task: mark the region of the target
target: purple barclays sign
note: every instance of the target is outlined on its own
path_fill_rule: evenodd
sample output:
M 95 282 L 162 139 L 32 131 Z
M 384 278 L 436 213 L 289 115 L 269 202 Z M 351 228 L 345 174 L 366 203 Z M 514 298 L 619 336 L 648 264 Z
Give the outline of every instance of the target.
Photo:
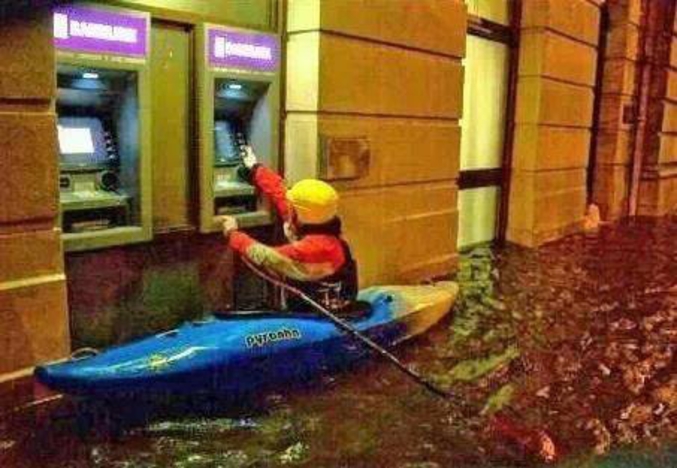
M 241 69 L 268 72 L 273 72 L 277 70 L 279 62 L 279 44 L 277 39 L 274 35 L 240 31 L 236 30 L 211 27 L 208 30 L 208 59 L 211 66 L 221 68 Z
M 104 9 L 98 9 L 86 6 L 69 5 L 53 8 L 54 33 L 54 42 L 57 48 L 77 51 L 130 56 L 135 57 L 145 57 L 147 53 L 147 37 L 149 16 L 143 13 L 116 11 Z

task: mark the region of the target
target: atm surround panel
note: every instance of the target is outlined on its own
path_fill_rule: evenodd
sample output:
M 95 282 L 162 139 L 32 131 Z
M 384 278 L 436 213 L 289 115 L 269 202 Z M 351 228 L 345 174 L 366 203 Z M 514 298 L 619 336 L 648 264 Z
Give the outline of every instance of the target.
M 267 103 L 270 82 L 228 78 L 214 78 L 214 113 L 213 117 L 214 145 L 213 163 L 214 167 L 213 193 L 214 199 L 214 215 L 233 214 L 241 214 L 256 211 L 258 206 L 254 188 L 238 177 L 235 168 L 241 161 L 246 152 L 245 145 L 251 145 L 260 158 L 270 154 L 271 144 L 264 145 L 260 143 L 270 139 L 269 114 Z
M 61 222 L 65 234 L 82 233 L 138 224 L 138 200 L 134 200 L 138 192 L 138 141 L 134 141 L 139 132 L 130 129 L 138 123 L 138 109 L 133 109 L 138 101 L 138 72 L 66 65 L 59 65 L 57 72 L 57 101 L 60 171 Z
M 237 165 L 244 155 L 244 146 L 250 144 L 250 135 L 252 131 L 252 121 L 257 110 L 257 105 L 265 96 L 269 86 L 269 83 L 226 78 L 228 79 L 215 79 L 214 114 L 214 162 L 216 166 L 229 165 Z

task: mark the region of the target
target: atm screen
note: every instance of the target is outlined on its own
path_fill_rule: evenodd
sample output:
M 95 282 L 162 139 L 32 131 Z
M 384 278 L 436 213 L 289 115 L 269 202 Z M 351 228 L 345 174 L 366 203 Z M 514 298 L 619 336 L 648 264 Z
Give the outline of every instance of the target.
M 215 154 L 215 164 L 220 165 L 228 165 L 240 163 L 241 157 L 240 150 L 242 146 L 246 145 L 245 137 L 242 132 L 238 131 L 237 126 L 233 123 L 227 120 L 217 120 L 214 124 Z
M 105 137 L 102 123 L 98 118 L 90 117 L 60 117 L 58 124 L 58 139 L 62 166 L 74 168 L 93 168 L 105 165 L 108 155 L 106 148 Z
M 60 150 L 61 154 L 67 155 L 80 154 L 94 154 L 94 143 L 91 128 L 86 127 L 78 128 L 70 128 L 58 126 L 58 134 Z

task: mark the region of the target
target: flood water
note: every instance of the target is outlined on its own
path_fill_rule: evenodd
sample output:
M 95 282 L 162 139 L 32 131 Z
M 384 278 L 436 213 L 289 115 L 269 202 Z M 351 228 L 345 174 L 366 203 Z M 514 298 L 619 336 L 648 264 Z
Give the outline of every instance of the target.
M 518 443 L 487 429 L 490 418 L 499 411 L 549 435 L 554 442 L 560 467 L 677 467 L 677 375 L 674 354 L 677 343 L 677 217 L 602 227 L 598 233 L 573 236 L 532 251 L 512 246 L 502 249 L 477 248 L 462 256 L 458 278 L 463 294 L 449 318 L 425 336 L 396 350 L 397 356 L 447 389 L 453 390 L 474 409 L 474 414 L 464 415 L 456 404 L 431 395 L 376 358 L 351 371 L 304 386 L 264 395 L 244 408 L 203 401 L 173 405 L 136 418 L 135 423 L 113 423 L 123 412 L 77 407 L 70 399 L 45 408 L 6 415 L 0 423 L 0 465 L 4 467 L 263 467 L 271 466 L 432 468 L 458 466 L 537 466 L 543 462 Z

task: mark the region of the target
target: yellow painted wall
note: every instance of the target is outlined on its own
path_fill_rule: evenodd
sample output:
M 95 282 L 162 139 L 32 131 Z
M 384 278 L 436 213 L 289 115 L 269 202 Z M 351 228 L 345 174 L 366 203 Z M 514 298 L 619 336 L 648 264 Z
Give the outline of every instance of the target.
M 641 0 L 629 0 L 624 2 L 613 2 L 608 5 L 609 17 L 609 28 L 606 35 L 606 47 L 601 90 L 600 131 L 597 137 L 596 164 L 594 176 L 593 200 L 599 207 L 604 220 L 614 220 L 627 215 L 630 186 L 631 134 L 634 126 L 623 122 L 623 108 L 636 100 L 637 51 L 638 47 Z
M 56 144 L 56 122 L 53 106 L 56 89 L 50 13 L 44 10 L 34 10 L 30 14 L 0 20 L 0 56 L 2 60 L 0 76 L 0 163 L 2 178 L 0 189 L 0 305 L 0 374 L 19 370 L 45 361 L 63 357 L 69 350 L 69 338 L 65 279 L 60 235 L 56 227 L 58 203 Z
M 277 27 L 275 23 L 277 4 L 277 0 L 118 0 L 113 3 L 132 8 L 148 9 L 163 16 L 173 17 L 183 19 L 190 18 L 196 21 L 207 21 L 211 22 L 235 24 L 264 29 Z
M 527 29 L 547 29 L 568 37 L 593 45 L 597 45 L 600 12 L 598 2 L 587 0 L 522 0 L 522 16 L 521 27 Z
M 669 63 L 661 77 L 665 81 L 663 94 L 654 101 L 654 107 L 653 111 L 661 115 L 660 123 L 657 129 L 656 141 L 655 147 L 651 147 L 644 158 L 642 180 L 640 184 L 638 213 L 643 215 L 660 216 L 670 213 L 677 212 L 677 44 L 677 15 L 674 17 L 672 36 L 666 30 L 661 38 L 664 45 L 665 61 Z
M 518 76 L 511 188 L 508 219 L 508 240 L 527 246 L 535 246 L 581 229 L 586 206 L 586 171 L 588 160 L 593 107 L 600 14 L 599 5 L 588 0 L 524 0 L 522 5 L 521 38 Z
M 456 262 L 457 210 L 457 184 L 460 144 L 459 119 L 462 113 L 463 70 L 460 62 L 465 48 L 466 14 L 464 2 L 444 0 L 378 0 L 345 2 L 341 0 L 290 0 L 288 13 L 287 74 L 287 103 L 285 163 L 286 175 L 290 181 L 316 176 L 321 162 L 321 142 L 324 137 L 363 137 L 369 140 L 371 159 L 368 175 L 358 179 L 333 183 L 342 195 L 341 214 L 360 266 L 362 285 L 415 281 L 428 277 L 451 273 Z

